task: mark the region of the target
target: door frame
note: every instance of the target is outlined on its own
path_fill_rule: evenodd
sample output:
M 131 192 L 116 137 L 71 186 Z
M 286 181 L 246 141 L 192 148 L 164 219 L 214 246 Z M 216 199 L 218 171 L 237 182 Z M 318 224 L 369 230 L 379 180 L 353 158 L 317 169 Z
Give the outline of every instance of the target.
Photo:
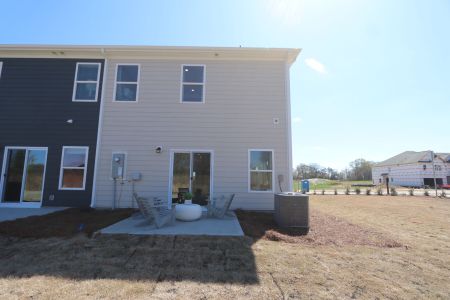
M 209 198 L 211 199 L 213 197 L 214 175 L 214 150 L 202 149 L 170 149 L 169 154 L 170 155 L 169 172 L 168 206 L 170 208 L 172 204 L 172 195 L 173 175 L 173 171 L 174 153 L 190 153 L 192 158 L 192 153 L 210 153 L 210 194 Z M 192 172 L 192 159 L 190 159 L 190 172 Z M 191 189 L 192 183 L 190 179 L 189 188 Z
M 5 207 L 28 208 L 39 208 L 42 206 L 46 172 L 48 157 L 48 147 L 21 146 L 5 146 L 4 149 L 3 160 L 1 172 L 0 177 L 0 207 Z M 44 167 L 42 183 L 41 200 L 38 202 L 22 202 L 23 191 L 24 187 L 24 182 L 22 179 L 21 195 L 19 202 L 15 203 L 7 202 L 3 202 L 3 198 L 5 186 L 6 170 L 6 163 L 8 151 L 12 149 L 22 149 L 26 150 L 25 160 L 24 163 L 23 179 L 25 175 L 26 171 L 26 165 L 28 153 L 28 150 L 45 150 L 45 163 Z

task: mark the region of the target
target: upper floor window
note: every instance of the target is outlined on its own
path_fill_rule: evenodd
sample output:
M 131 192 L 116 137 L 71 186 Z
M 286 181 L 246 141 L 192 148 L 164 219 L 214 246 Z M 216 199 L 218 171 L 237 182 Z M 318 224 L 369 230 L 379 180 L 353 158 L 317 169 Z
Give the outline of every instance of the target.
M 118 64 L 116 70 L 116 77 L 114 97 L 114 101 L 125 102 L 136 102 L 138 98 L 139 72 L 139 65 L 135 64 Z
M 88 157 L 88 147 L 68 146 L 64 146 L 62 152 L 62 157 L 61 162 L 60 173 L 59 190 L 84 190 L 86 181 L 86 173 Z
M 273 150 L 249 150 L 249 191 L 263 192 L 271 192 L 273 189 Z
M 100 63 L 86 63 L 77 63 L 76 67 L 74 87 L 73 96 L 73 101 L 88 102 L 93 102 L 97 101 L 100 73 Z
M 182 81 L 181 102 L 192 103 L 204 103 L 204 94 L 205 72 L 205 66 L 201 65 L 182 65 Z

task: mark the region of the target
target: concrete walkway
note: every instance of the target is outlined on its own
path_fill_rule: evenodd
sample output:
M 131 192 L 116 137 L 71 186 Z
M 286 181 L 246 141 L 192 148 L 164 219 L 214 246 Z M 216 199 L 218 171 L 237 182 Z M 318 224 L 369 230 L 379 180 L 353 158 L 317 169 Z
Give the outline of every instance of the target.
M 124 234 L 147 235 L 196 235 L 219 236 L 242 236 L 244 235 L 237 218 L 233 212 L 233 216 L 227 216 L 223 219 L 206 218 L 204 214 L 200 220 L 188 222 L 176 221 L 174 225 L 164 227 L 159 229 L 152 225 L 139 214 L 133 216 L 103 229 L 99 232 L 103 234 Z
M 25 218 L 31 216 L 35 216 L 44 215 L 58 211 L 66 209 L 65 207 L 52 207 L 30 208 L 14 208 L 0 207 L 0 222 L 18 219 L 21 218 Z

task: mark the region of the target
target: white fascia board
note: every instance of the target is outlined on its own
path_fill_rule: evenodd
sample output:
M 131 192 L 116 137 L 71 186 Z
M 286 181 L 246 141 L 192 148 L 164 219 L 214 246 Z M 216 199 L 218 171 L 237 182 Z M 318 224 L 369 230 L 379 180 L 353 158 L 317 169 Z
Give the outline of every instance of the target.
M 186 47 L 164 46 L 120 46 L 100 45 L 96 46 L 80 45 L 0 45 L 0 56 L 7 57 L 35 57 L 68 58 L 96 58 L 139 59 L 190 59 L 213 60 L 270 60 L 287 61 L 290 65 L 294 62 L 301 49 L 287 48 L 252 48 L 230 47 Z

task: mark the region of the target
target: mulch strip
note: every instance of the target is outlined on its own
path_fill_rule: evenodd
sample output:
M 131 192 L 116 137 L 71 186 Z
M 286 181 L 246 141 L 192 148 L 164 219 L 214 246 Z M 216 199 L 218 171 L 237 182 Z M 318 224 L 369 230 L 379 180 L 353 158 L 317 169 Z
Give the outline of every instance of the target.
M 313 245 L 334 245 L 338 246 L 351 245 L 362 245 L 386 248 L 400 247 L 404 246 L 394 239 L 380 232 L 351 223 L 341 218 L 324 214 L 315 210 L 310 210 L 310 228 L 309 233 L 305 235 L 303 231 L 292 229 L 281 229 L 275 222 L 272 213 L 240 211 L 236 212 L 240 223 L 245 235 L 249 236 L 256 239 L 263 239 L 275 241 Z
M 92 209 L 87 209 L 71 208 L 40 216 L 34 216 L 8 221 L 0 222 L 0 235 L 22 238 L 37 238 L 60 237 L 70 237 L 81 233 L 91 237 L 94 232 L 113 224 L 132 215 L 133 209 L 102 210 Z

